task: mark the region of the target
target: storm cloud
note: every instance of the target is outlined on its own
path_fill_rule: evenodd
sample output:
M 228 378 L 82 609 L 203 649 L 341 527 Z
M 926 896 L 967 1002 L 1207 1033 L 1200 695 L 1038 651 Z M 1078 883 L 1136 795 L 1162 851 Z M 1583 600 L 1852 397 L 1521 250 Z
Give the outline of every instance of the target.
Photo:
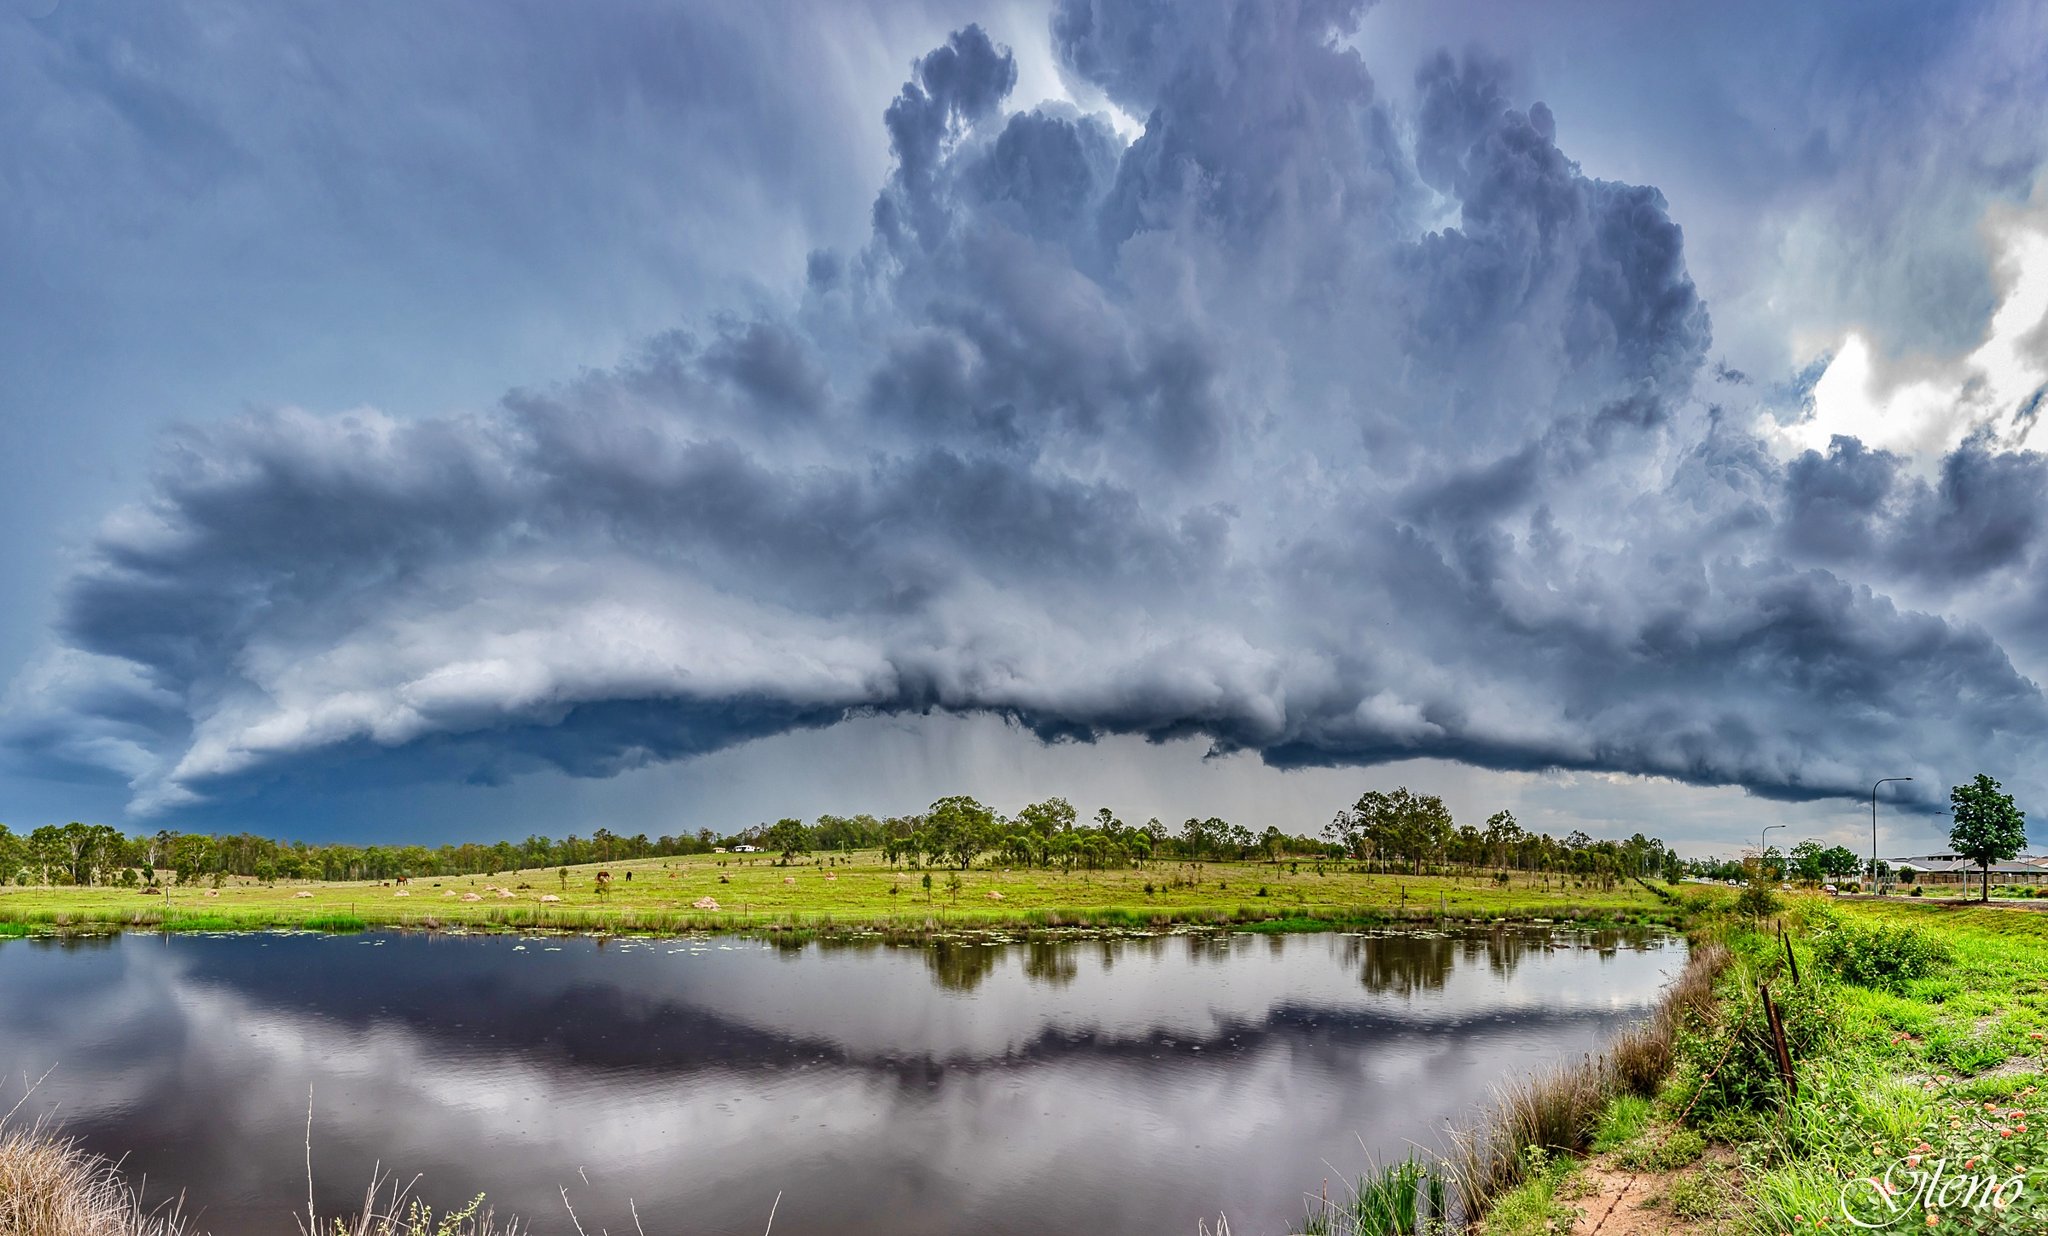
M 1658 775 L 1789 799 L 1864 794 L 1873 773 L 1985 768 L 2038 792 L 2024 756 L 2048 720 L 2040 687 L 2042 457 L 1973 438 L 1926 476 L 1855 439 L 1787 458 L 1744 382 L 1713 365 L 1711 316 L 1687 272 L 1683 232 L 1657 188 L 1589 178 L 1568 154 L 1569 117 L 1515 96 L 1508 67 L 1479 55 L 1429 57 L 1396 107 L 1347 44 L 1364 11 L 1346 0 L 1065 1 L 1051 20 L 1060 65 L 1143 126 L 1127 141 L 1113 116 L 1015 98 L 1018 55 L 969 25 L 919 59 L 878 123 L 895 158 L 861 248 L 813 253 L 793 308 L 735 310 L 648 340 L 626 364 L 523 390 L 474 415 L 421 418 L 274 410 L 191 426 L 170 437 L 147 495 L 109 519 L 63 595 L 59 650 L 14 686 L 14 742 L 50 764 L 116 769 L 144 813 L 231 795 L 311 768 L 358 760 L 394 775 L 501 779 L 546 766 L 592 777 L 873 712 L 996 712 L 1053 741 L 1195 735 L 1282 766 L 1362 764 L 1431 755 L 1499 769 L 1564 768 Z

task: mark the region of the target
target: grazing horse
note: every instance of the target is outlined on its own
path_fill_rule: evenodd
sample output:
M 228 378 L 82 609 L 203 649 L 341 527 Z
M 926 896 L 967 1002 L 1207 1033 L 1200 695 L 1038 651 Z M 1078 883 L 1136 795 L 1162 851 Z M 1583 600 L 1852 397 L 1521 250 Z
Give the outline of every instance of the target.
M 409 884 L 409 876 L 401 874 L 395 877 L 395 881 L 397 885 L 402 886 Z

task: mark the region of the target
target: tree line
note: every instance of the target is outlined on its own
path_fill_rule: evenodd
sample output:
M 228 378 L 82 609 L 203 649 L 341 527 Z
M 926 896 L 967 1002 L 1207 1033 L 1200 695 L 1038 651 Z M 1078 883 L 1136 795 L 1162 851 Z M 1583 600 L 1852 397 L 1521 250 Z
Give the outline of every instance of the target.
M 1156 818 L 1129 825 L 1106 806 L 1085 817 L 1064 797 L 1047 798 L 1007 816 L 965 794 L 942 797 L 921 813 L 889 817 L 825 814 L 810 822 L 790 817 L 721 835 L 708 828 L 687 835 L 622 835 L 603 827 L 583 836 L 437 846 L 285 842 L 245 832 L 225 835 L 164 830 L 130 835 L 108 825 L 73 822 L 16 834 L 0 824 L 0 882 L 85 885 L 219 882 L 226 877 L 336 881 L 467 875 L 696 854 L 747 847 L 785 858 L 877 850 L 890 865 L 965 867 L 984 861 L 1019 867 L 1097 870 L 1163 859 L 1188 862 L 1311 859 L 1419 874 L 1492 870 L 1556 873 L 1603 881 L 1684 873 L 1685 866 L 1664 843 L 1639 832 L 1624 840 L 1597 840 L 1578 830 L 1562 838 L 1524 830 L 1509 811 L 1495 812 L 1482 826 L 1458 824 L 1440 797 L 1403 788 L 1368 791 L 1312 838 L 1269 825 L 1260 830 L 1216 817 L 1190 817 L 1173 827 Z
M 1524 829 L 1509 810 L 1496 811 L 1482 825 L 1458 825 L 1440 797 L 1399 787 L 1392 792 L 1370 790 L 1323 828 L 1323 836 L 1342 855 L 1380 868 L 1417 874 L 1490 870 L 1554 873 L 1595 880 L 1608 887 L 1626 878 L 1679 877 L 1685 868 L 1677 853 L 1660 840 L 1638 832 L 1624 840 L 1597 840 L 1578 829 L 1561 839 Z
M 0 883 L 40 884 L 148 884 L 171 881 L 189 884 L 227 876 L 274 880 L 378 880 L 404 876 L 465 875 L 709 852 L 719 843 L 708 829 L 691 836 L 624 836 L 600 827 L 588 838 L 573 836 L 559 840 L 537 835 L 515 842 L 449 844 L 444 846 L 323 844 L 279 841 L 245 832 L 229 835 L 161 831 L 131 835 L 107 825 L 72 822 L 17 834 L 0 824 Z

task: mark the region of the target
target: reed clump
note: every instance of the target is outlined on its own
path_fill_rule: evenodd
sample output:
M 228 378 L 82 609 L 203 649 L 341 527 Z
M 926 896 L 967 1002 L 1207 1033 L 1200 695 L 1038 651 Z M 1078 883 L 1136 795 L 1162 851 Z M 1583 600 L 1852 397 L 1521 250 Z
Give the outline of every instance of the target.
M 1491 1113 L 1475 1128 L 1458 1137 L 1451 1168 L 1464 1216 L 1484 1214 L 1492 1203 L 1565 1155 L 1577 1155 L 1591 1148 L 1602 1117 L 1613 1098 L 1623 1094 L 1651 1096 L 1676 1062 L 1680 1029 L 1710 1016 L 1715 981 L 1732 959 L 1728 948 L 1716 941 L 1697 941 L 1687 964 L 1649 1017 L 1619 1035 L 1604 1053 L 1540 1074 L 1521 1086 L 1505 1091 Z
M 0 1127 L 0 1232 L 10 1236 L 184 1236 L 188 1229 L 176 1204 L 147 1209 L 121 1176 L 116 1164 L 83 1149 L 75 1140 L 55 1136 L 39 1124 L 23 1127 Z
M 1592 1148 L 1613 1101 L 1620 1095 L 1650 1096 L 1676 1063 L 1680 1032 L 1712 1016 L 1715 982 L 1733 957 L 1718 940 L 1696 940 L 1687 964 L 1648 1018 L 1620 1034 L 1603 1053 L 1546 1071 L 1503 1093 L 1476 1125 L 1457 1135 L 1451 1155 L 1433 1162 L 1415 1158 L 1371 1169 L 1341 1198 L 1311 1196 L 1301 1236 L 1394 1236 L 1462 1230 L 1524 1184 L 1543 1179 L 1554 1184 L 1573 1157 Z

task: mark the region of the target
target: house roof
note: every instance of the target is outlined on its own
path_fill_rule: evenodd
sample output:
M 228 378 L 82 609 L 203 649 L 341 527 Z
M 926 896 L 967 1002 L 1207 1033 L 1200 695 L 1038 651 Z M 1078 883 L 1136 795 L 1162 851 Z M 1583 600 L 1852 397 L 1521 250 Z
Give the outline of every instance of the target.
M 1976 873 L 1983 870 L 1975 861 L 1952 854 L 1935 854 L 1891 859 L 1885 861 L 1895 870 L 1942 874 L 1955 873 Z M 2033 875 L 2048 877 L 2048 858 L 2028 855 L 2021 855 L 2010 861 L 1990 864 L 1992 874 Z

